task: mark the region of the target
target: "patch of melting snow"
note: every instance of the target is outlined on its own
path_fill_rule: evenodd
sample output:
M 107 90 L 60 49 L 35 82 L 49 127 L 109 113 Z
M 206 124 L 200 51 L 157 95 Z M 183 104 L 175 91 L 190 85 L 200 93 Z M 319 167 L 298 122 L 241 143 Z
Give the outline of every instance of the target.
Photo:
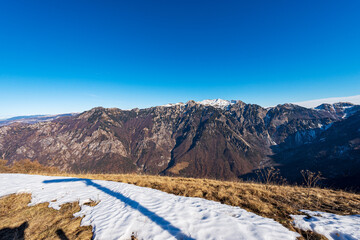
M 246 240 L 259 239 L 295 239 L 300 235 L 289 230 L 276 221 L 256 215 L 238 207 L 234 207 L 203 199 L 177 196 L 152 189 L 117 182 L 72 178 L 43 176 L 20 174 L 0 174 L 0 182 L 6 184 L 0 184 L 0 197 L 24 191 L 32 193 L 31 205 L 46 202 L 50 202 L 49 207 L 60 209 L 61 204 L 78 201 L 81 206 L 81 210 L 73 216 L 84 216 L 81 225 L 93 225 L 94 239 L 129 239 L 134 232 L 138 239 L 242 239 Z M 92 200 L 100 203 L 93 207 L 83 204 Z
M 325 236 L 330 240 L 351 240 L 360 239 L 360 215 L 353 215 L 343 216 L 330 213 L 316 211 L 300 210 L 308 215 L 290 215 L 294 220 L 294 226 L 303 230 L 309 230 Z

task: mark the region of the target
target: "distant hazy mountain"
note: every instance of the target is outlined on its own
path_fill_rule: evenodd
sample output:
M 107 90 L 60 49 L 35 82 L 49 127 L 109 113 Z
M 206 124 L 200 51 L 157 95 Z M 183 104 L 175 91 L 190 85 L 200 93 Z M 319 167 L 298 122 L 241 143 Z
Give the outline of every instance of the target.
M 294 104 L 305 107 L 310 108 L 314 108 L 322 104 L 332 104 L 342 102 L 346 102 L 358 105 L 360 105 L 360 95 L 355 95 L 357 96 L 340 97 L 330 98 L 319 99 L 307 101 L 299 102 L 294 103 Z
M 283 176 L 294 182 L 300 182 L 300 169 L 321 170 L 327 179 L 323 182 L 332 186 L 349 187 L 358 187 L 360 163 L 359 159 L 360 145 L 360 106 L 347 103 L 323 104 L 315 108 L 307 108 L 292 104 L 285 104 L 269 108 L 237 101 L 229 101 L 217 99 L 198 102 L 190 101 L 186 103 L 169 104 L 145 109 L 121 110 L 116 108 L 108 109 L 99 107 L 76 115 L 57 118 L 32 124 L 19 123 L 0 127 L 0 156 L 11 161 L 27 158 L 39 160 L 43 164 L 60 167 L 67 170 L 115 173 L 130 172 L 225 179 L 232 179 L 253 177 L 253 173 L 260 165 L 275 166 L 281 169 Z
M 26 123 L 31 124 L 39 122 L 47 121 L 51 121 L 57 118 L 67 116 L 73 116 L 77 114 L 78 113 L 70 113 L 68 114 L 49 115 L 38 115 L 22 116 L 18 116 L 10 118 L 0 120 L 0 126 L 3 126 L 8 125 L 14 123 Z

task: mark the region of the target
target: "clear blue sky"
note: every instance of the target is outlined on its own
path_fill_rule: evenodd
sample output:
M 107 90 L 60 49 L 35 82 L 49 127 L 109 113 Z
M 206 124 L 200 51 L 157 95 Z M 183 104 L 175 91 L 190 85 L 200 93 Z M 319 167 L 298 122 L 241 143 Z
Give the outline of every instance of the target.
M 73 112 L 82 111 L 97 106 L 127 108 L 153 106 L 173 102 L 219 98 L 228 99 L 237 99 L 266 106 L 287 102 L 294 102 L 320 98 L 360 95 L 360 1 L 307 0 L 243 1 L 152 0 L 104 1 L 49 0 L 37 1 L 5 0 L 0 2 L 0 117 L 18 115 Z

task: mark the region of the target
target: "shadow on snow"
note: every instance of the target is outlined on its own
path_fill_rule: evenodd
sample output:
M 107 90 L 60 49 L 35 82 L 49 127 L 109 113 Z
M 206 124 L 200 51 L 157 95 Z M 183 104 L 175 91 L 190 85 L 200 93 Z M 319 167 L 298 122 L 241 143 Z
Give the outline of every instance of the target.
M 177 239 L 196 240 L 182 233 L 180 229 L 172 225 L 171 223 L 160 216 L 141 205 L 140 203 L 129 198 L 118 192 L 113 191 L 101 185 L 96 183 L 89 179 L 69 178 L 67 179 L 63 179 L 45 180 L 42 182 L 47 184 L 51 183 L 72 182 L 84 182 L 87 186 L 92 186 L 107 194 L 120 200 L 132 208 L 137 210 L 141 213 L 147 217 Z

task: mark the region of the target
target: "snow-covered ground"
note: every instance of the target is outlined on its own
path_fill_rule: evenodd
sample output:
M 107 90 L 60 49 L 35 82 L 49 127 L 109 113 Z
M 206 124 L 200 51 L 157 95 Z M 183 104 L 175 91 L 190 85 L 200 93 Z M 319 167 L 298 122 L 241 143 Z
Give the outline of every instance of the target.
M 241 239 L 247 240 L 257 239 L 296 239 L 298 234 L 289 230 L 275 221 L 246 211 L 238 207 L 234 207 L 203 199 L 177 196 L 152 189 L 117 182 L 72 178 L 43 176 L 19 174 L 0 174 L 0 197 L 15 193 L 32 193 L 32 200 L 30 205 L 46 202 L 50 202 L 49 206 L 59 210 L 61 204 L 77 201 L 82 205 L 81 211 L 74 215 L 79 216 L 85 216 L 82 221 L 82 225 L 92 225 L 95 239 L 129 239 L 133 232 L 140 239 Z M 100 201 L 98 205 L 92 207 L 82 204 L 90 200 Z
M 301 211 L 312 217 L 309 217 L 305 215 L 293 215 L 291 216 L 294 220 L 295 227 L 305 230 L 310 230 L 318 233 L 325 236 L 330 240 L 356 240 L 360 239 L 360 215 L 344 216 L 334 214 L 315 211 L 302 210 Z

